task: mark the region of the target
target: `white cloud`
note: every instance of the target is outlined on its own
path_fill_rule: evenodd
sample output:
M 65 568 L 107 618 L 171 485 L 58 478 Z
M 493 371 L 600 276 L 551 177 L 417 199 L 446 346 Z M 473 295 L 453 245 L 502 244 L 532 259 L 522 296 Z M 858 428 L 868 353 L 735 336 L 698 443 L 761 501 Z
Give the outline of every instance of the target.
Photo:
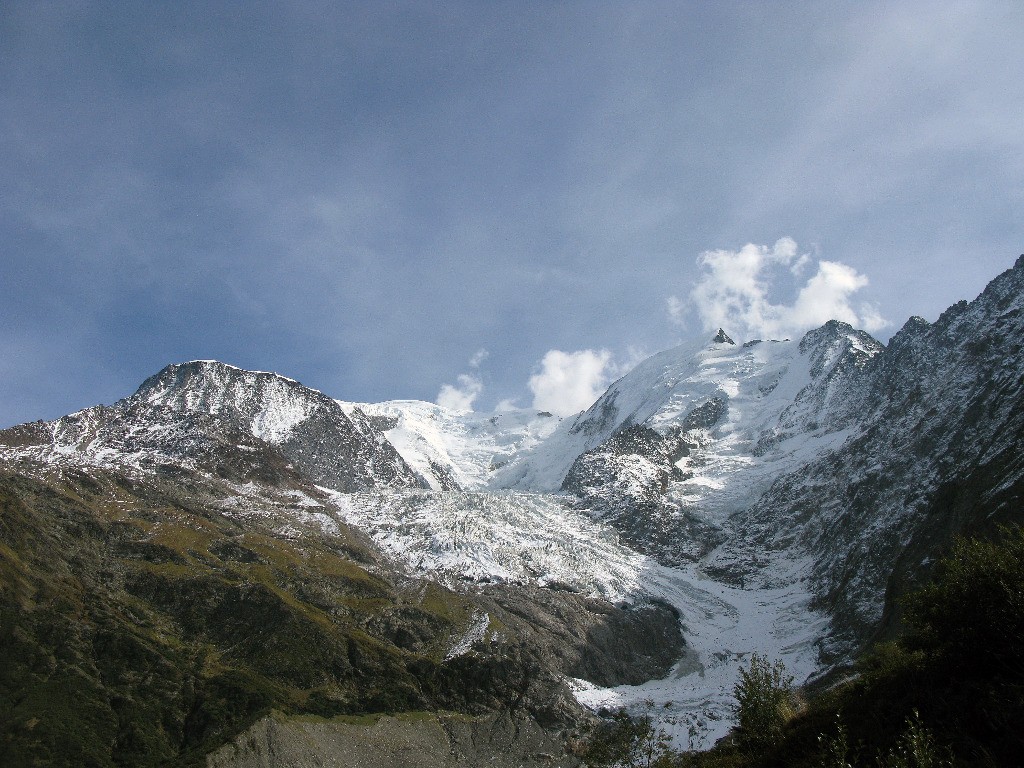
M 461 411 L 472 411 L 474 402 L 483 390 L 483 383 L 479 377 L 468 374 L 460 374 L 457 379 L 457 385 L 443 384 L 436 399 L 436 404 L 449 409 Z
M 588 408 L 600 395 L 618 369 L 612 362 L 611 352 L 604 350 L 583 350 L 567 353 L 553 348 L 547 352 L 541 362 L 540 372 L 530 377 L 528 385 L 533 394 L 533 407 L 538 410 L 548 411 L 560 416 L 567 416 Z
M 435 401 L 440 406 L 459 411 L 471 411 L 476 400 L 483 391 L 484 385 L 480 376 L 475 373 L 465 373 L 458 376 L 456 385 L 446 383 L 442 385 Z M 475 371 L 479 369 L 481 365 L 489 356 L 489 351 L 485 348 L 479 348 L 468 361 L 468 366 Z
M 831 319 L 837 319 L 872 332 L 888 325 L 873 305 L 862 304 L 859 313 L 851 304 L 851 296 L 868 285 L 868 278 L 845 264 L 825 260 L 817 262 L 817 270 L 800 288 L 792 304 L 773 303 L 770 296 L 775 278 L 787 272 L 795 278 L 812 260 L 808 254 L 799 255 L 796 242 L 786 236 L 771 246 L 748 244 L 738 251 L 718 250 L 702 253 L 697 261 L 704 273 L 689 295 L 705 329 L 724 328 L 730 334 L 742 339 L 792 335 L 820 325 Z
M 809 328 L 819 326 L 832 318 L 856 325 L 860 323 L 859 315 L 849 306 L 849 296 L 869 284 L 867 277 L 858 273 L 852 268 L 839 262 L 821 261 L 817 272 L 801 289 L 792 307 L 782 307 L 778 313 L 778 322 Z
M 666 300 L 666 309 L 670 319 L 673 323 L 682 327 L 686 326 L 685 316 L 688 306 L 686 302 L 675 295 L 671 295 Z
M 880 313 L 877 305 L 865 302 L 861 305 L 860 316 L 860 327 L 872 333 L 885 327 L 890 324 Z
M 810 254 L 801 254 L 790 266 L 790 270 L 794 276 L 799 276 L 810 261 Z

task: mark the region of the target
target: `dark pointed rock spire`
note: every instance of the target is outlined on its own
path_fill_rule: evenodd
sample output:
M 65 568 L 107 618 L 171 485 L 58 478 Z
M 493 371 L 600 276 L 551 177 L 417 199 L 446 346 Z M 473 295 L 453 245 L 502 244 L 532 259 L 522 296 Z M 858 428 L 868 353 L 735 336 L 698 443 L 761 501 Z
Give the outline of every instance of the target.
M 722 328 L 719 328 L 716 334 L 712 340 L 712 343 L 720 344 L 723 343 L 732 344 L 734 345 L 735 343 L 725 332 Z

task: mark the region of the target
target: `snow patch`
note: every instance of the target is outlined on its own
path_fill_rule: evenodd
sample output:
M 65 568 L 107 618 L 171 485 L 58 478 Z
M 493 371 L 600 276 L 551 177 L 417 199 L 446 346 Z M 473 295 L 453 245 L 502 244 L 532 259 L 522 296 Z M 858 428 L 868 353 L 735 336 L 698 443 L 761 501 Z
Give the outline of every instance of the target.
M 470 627 L 457 641 L 445 656 L 445 662 L 463 655 L 469 652 L 476 643 L 483 641 L 490 625 L 490 616 L 485 612 L 478 611 L 473 614 Z

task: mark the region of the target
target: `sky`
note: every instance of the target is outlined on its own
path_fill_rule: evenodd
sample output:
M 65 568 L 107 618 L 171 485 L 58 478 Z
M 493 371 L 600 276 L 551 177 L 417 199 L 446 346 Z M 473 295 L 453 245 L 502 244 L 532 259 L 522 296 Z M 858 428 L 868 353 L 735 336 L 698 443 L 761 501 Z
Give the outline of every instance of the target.
M 200 358 L 279 372 L 343 400 L 421 399 L 467 409 L 526 407 L 571 414 L 645 356 L 723 326 L 734 338 L 789 337 L 837 316 L 886 340 L 913 314 L 933 321 L 949 304 L 974 297 L 1024 249 L 1024 2 L 490 2 L 58 2 L 6 0 L 0 10 L 0 427 L 59 415 L 124 397 L 166 364 Z

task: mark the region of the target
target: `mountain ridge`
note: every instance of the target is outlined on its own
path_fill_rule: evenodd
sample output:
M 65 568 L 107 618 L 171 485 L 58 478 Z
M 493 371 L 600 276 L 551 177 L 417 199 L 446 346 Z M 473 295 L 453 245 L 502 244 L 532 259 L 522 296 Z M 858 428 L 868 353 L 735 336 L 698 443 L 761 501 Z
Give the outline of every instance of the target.
M 734 342 L 725 331 L 655 354 L 613 383 L 587 411 L 564 419 L 529 410 L 498 414 L 458 413 L 418 400 L 365 404 L 338 401 L 278 374 L 248 371 L 210 360 L 168 365 L 120 402 L 0 431 L 0 462 L 9 476 L 30 478 L 65 499 L 84 498 L 95 514 L 113 514 L 92 488 L 127 488 L 131 524 L 151 537 L 163 514 L 144 499 L 173 500 L 191 529 L 257 531 L 282 547 L 307 539 L 319 547 L 342 541 L 361 570 L 392 584 L 435 584 L 465 610 L 454 623 L 389 618 L 382 643 L 405 637 L 397 652 L 417 679 L 412 656 L 428 648 L 459 648 L 455 657 L 432 659 L 445 673 L 474 659 L 485 667 L 505 652 L 532 660 L 545 690 L 562 690 L 555 730 L 584 717 L 570 698 L 593 709 L 658 701 L 681 743 L 693 728 L 708 742 L 725 733 L 735 672 L 753 651 L 778 656 L 801 681 L 840 667 L 900 624 L 899 598 L 928 574 L 929 565 L 956 533 L 991 530 L 998 522 L 1020 521 L 1024 486 L 1024 255 L 974 300 L 950 306 L 933 324 L 912 316 L 885 346 L 866 333 L 834 319 L 794 340 Z M 228 569 L 227 560 L 205 545 L 165 555 L 183 567 Z M 615 657 L 615 631 L 661 637 L 650 658 L 636 639 Z M 310 590 L 314 574 L 276 582 L 272 589 Z M 181 608 L 159 604 L 157 612 L 176 623 Z M 42 491 L 19 491 L 23 503 L 38 504 Z M 216 552 L 239 552 L 224 540 Z M 582 663 L 592 642 L 596 661 Z

